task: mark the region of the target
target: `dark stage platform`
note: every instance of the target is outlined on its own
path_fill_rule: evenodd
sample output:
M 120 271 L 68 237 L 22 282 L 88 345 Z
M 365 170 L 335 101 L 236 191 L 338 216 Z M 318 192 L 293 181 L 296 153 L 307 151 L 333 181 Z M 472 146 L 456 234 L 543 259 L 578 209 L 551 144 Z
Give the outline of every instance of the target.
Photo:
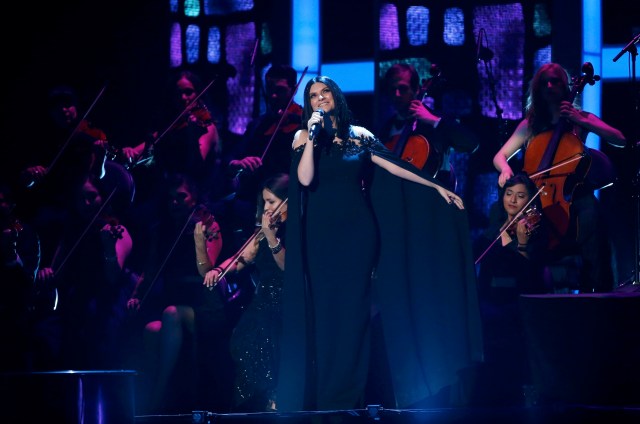
M 496 408 L 416 409 L 407 410 L 389 409 L 372 406 L 366 409 L 324 412 L 268 413 L 238 414 L 217 414 L 204 411 L 197 411 L 191 414 L 175 415 L 153 415 L 135 417 L 135 424 L 155 424 L 204 423 L 208 424 L 223 423 L 235 423 L 308 424 L 433 424 L 579 424 L 601 423 L 606 424 L 636 424 L 640 422 L 640 408 L 575 405 L 556 405 L 545 406 Z
M 582 295 L 530 295 L 521 297 L 521 311 L 524 321 L 531 367 L 533 396 L 505 391 L 493 375 L 480 376 L 475 386 L 473 406 L 464 408 L 392 409 L 373 405 L 361 410 L 315 411 L 289 413 L 277 412 L 246 414 L 223 414 L 214 412 L 189 410 L 173 415 L 141 415 L 136 403 L 137 372 L 133 370 L 113 370 L 65 371 L 0 374 L 0 423 L 25 424 L 50 422 L 70 424 L 164 424 L 195 423 L 352 424 L 366 423 L 403 424 L 425 423 L 434 424 L 572 424 L 577 423 L 640 424 L 640 292 Z M 514 394 L 515 402 L 505 401 L 504 393 Z

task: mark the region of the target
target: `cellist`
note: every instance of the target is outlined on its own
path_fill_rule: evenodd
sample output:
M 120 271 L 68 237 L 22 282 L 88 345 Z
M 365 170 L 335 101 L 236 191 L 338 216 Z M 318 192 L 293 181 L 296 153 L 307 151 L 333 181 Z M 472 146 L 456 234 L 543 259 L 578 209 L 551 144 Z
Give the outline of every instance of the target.
M 613 146 L 624 147 L 626 140 L 622 132 L 606 123 L 595 114 L 578 109 L 572 100 L 569 73 L 558 63 L 548 63 L 540 67 L 530 82 L 525 110 L 526 115 L 509 138 L 494 156 L 493 163 L 499 174 L 498 183 L 501 188 L 514 173 L 507 160 L 521 149 L 525 149 L 525 161 L 540 162 L 542 158 L 527 156 L 534 144 L 549 142 L 544 137 L 561 123 L 566 127 L 565 134 L 559 141 L 558 150 L 575 138 L 583 149 L 587 134 L 593 133 Z M 587 184 L 576 184 L 569 200 L 568 229 L 550 252 L 547 261 L 551 276 L 558 291 L 568 290 L 582 292 L 606 292 L 612 290 L 614 280 L 612 264 L 612 255 L 609 238 L 604 221 L 600 215 L 600 207 L 594 193 L 594 188 Z M 573 280 L 569 274 L 571 269 L 578 269 L 577 275 Z
M 406 63 L 396 63 L 386 71 L 382 82 L 393 108 L 393 113 L 377 131 L 382 142 L 404 159 L 431 176 L 436 178 L 449 189 L 455 191 L 456 187 L 456 177 L 450 158 L 452 152 L 465 153 L 472 153 L 479 147 L 479 141 L 474 134 L 454 118 L 437 114 L 425 105 L 422 98 L 425 94 L 432 96 L 442 78 L 436 65 L 432 65 L 432 77 L 421 86 L 418 72 L 413 66 Z

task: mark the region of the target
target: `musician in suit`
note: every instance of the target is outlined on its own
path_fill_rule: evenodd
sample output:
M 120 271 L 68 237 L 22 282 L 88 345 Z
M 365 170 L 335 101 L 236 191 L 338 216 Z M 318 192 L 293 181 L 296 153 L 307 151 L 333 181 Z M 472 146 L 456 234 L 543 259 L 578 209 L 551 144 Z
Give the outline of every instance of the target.
M 426 91 L 421 85 L 418 73 L 414 67 L 405 63 L 396 63 L 389 68 L 383 78 L 383 85 L 392 102 L 394 112 L 386 121 L 378 133 L 382 142 L 403 158 L 429 174 L 451 190 L 455 190 L 456 182 L 455 172 L 449 160 L 451 152 L 472 153 L 478 148 L 479 142 L 476 136 L 454 118 L 439 116 L 422 102 L 421 92 Z M 422 144 L 428 143 L 426 159 L 423 155 Z M 418 157 L 411 157 L 408 150 L 412 150 Z
M 593 133 L 613 146 L 624 147 L 626 140 L 622 132 L 606 123 L 595 114 L 579 109 L 571 97 L 576 95 L 571 90 L 569 74 L 562 66 L 556 63 L 547 63 L 539 69 L 531 80 L 525 109 L 526 115 L 506 142 L 494 156 L 493 163 L 499 174 L 498 182 L 500 187 L 515 174 L 508 162 L 509 158 L 521 149 L 525 148 L 525 164 L 528 160 L 527 153 L 533 151 L 532 146 L 537 142 L 550 144 L 548 140 L 537 138 L 547 134 L 563 121 L 567 124 L 565 134 L 573 135 L 583 145 L 589 133 Z M 570 201 L 568 230 L 562 236 L 559 242 L 550 252 L 547 263 L 557 289 L 562 279 L 563 290 L 567 288 L 574 291 L 585 292 L 606 292 L 612 290 L 614 280 L 611 248 L 608 233 L 600 213 L 600 206 L 593 192 L 594 188 L 587 184 L 577 184 Z M 564 144 L 571 142 L 572 138 L 563 136 L 559 141 L 558 150 L 562 149 Z M 573 282 L 570 270 L 576 270 L 576 276 Z M 536 184 L 542 184 L 540 178 Z
M 235 187 L 235 196 L 232 207 L 232 214 L 237 221 L 230 225 L 241 230 L 244 238 L 250 236 L 256 227 L 255 212 L 262 182 L 272 176 L 282 173 L 288 174 L 291 162 L 291 145 L 295 132 L 301 128 L 302 107 L 293 100 L 297 84 L 297 72 L 290 66 L 282 64 L 272 64 L 265 74 L 263 91 L 266 110 L 250 122 L 245 132 L 233 149 L 227 162 L 228 174 L 233 179 Z M 240 242 L 234 251 L 243 244 Z

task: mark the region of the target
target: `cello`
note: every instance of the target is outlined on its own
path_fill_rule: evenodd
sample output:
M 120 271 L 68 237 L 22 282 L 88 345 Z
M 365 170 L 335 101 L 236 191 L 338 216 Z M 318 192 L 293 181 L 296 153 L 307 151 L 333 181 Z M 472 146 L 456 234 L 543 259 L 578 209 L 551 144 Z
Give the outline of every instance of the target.
M 431 155 L 431 146 L 428 140 L 422 135 L 415 132 L 417 123 L 417 119 L 413 119 L 404 125 L 401 133 L 393 136 L 384 145 L 403 159 L 421 170 L 427 167 L 431 175 L 435 175 L 440 166 L 440 163 L 432 163 L 437 160 L 437 155 Z M 431 72 L 435 75 L 424 81 L 415 98 L 419 100 L 426 107 L 425 101 L 429 94 L 429 90 L 441 77 L 441 71 L 436 64 L 432 64 Z
M 541 197 L 543 213 L 548 220 L 550 229 L 549 236 L 549 248 L 556 248 L 566 236 L 570 226 L 570 208 L 573 196 L 577 188 L 582 185 L 591 165 L 591 157 L 582 140 L 570 131 L 570 123 L 565 119 L 561 118 L 553 130 L 549 130 L 536 135 L 530 142 L 525 152 L 523 169 L 539 187 L 545 186 L 546 195 Z M 593 85 L 601 78 L 594 75 L 594 70 L 591 63 L 585 62 L 582 67 L 582 76 L 572 78 L 572 89 L 567 100 L 572 104 L 577 94 L 581 93 L 587 84 Z

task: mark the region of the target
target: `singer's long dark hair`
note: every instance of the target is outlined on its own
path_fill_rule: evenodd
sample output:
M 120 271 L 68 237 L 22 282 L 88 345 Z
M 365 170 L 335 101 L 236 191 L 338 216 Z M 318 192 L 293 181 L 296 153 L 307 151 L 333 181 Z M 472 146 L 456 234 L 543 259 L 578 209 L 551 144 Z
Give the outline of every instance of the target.
M 323 83 L 329 88 L 333 96 L 335 107 L 331 114 L 336 118 L 337 136 L 341 139 L 346 141 L 349 137 L 349 129 L 352 122 L 352 115 L 347 103 L 345 96 L 339 86 L 330 78 L 326 76 L 316 76 L 308 81 L 304 90 L 304 104 L 303 109 L 302 122 L 306 124 L 314 111 L 311 106 L 309 100 L 310 94 L 309 94 L 311 86 L 315 83 Z

